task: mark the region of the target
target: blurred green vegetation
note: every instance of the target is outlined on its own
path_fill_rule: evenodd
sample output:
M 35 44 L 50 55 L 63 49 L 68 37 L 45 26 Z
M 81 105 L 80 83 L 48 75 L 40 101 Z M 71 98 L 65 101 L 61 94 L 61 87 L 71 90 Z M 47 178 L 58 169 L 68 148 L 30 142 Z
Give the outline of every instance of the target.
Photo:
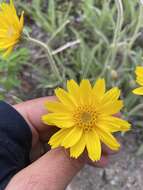
M 0 58 L 0 99 L 3 99 L 8 95 L 9 91 L 20 86 L 21 82 L 20 77 L 20 72 L 22 72 L 23 66 L 24 65 L 28 62 L 29 58 L 29 53 L 28 49 L 24 48 L 20 48 L 12 54 L 11 54 L 9 58 L 7 59 Z
M 22 45 L 29 50 L 17 50 L 12 56 L 18 55 L 16 59 L 11 57 L 5 64 L 1 59 L 2 66 L 0 66 L 1 72 L 6 71 L 6 78 L 0 79 L 4 90 L 9 88 L 13 89 L 15 86 L 19 86 L 20 93 L 20 97 L 16 95 L 19 98 L 24 99 L 52 94 L 52 90 L 58 85 L 65 86 L 65 80 L 72 78 L 79 81 L 83 78 L 87 78 L 94 82 L 99 77 L 104 77 L 107 82 L 107 88 L 114 86 L 119 86 L 122 90 L 122 96 L 125 100 L 125 107 L 124 111 L 127 118 L 131 120 L 135 125 L 141 126 L 142 124 L 141 120 L 142 116 L 141 111 L 143 107 L 141 103 L 142 98 L 131 93 L 132 89 L 136 87 L 134 71 L 136 65 L 142 65 L 143 57 L 143 5 L 141 5 L 139 0 L 77 0 L 22 0 L 24 1 L 14 0 L 19 12 L 24 9 L 25 13 L 25 25 L 27 29 L 31 34 L 30 35 L 48 44 L 52 51 L 53 52 L 58 49 L 58 52 L 52 56 L 63 80 L 60 83 L 51 69 L 47 60 L 45 52 L 34 44 L 30 45 L 26 44 Z M 29 72 L 31 77 L 29 82 L 32 87 L 30 89 L 30 97 L 28 92 L 22 94 L 22 87 L 18 77 L 20 72 L 22 72 L 25 64 L 28 66 L 27 72 Z M 79 40 L 79 44 L 72 46 L 72 42 Z M 63 50 L 62 51 L 62 47 L 69 47 Z

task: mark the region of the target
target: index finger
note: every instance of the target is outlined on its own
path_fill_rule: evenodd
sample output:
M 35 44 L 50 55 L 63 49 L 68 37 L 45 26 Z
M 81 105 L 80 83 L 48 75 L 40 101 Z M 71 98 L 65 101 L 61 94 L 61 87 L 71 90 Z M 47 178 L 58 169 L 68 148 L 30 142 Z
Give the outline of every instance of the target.
M 53 96 L 48 96 L 50 97 L 45 97 L 32 100 L 27 101 L 13 106 L 24 118 L 28 124 L 31 129 L 33 138 L 34 143 L 35 142 L 37 138 L 36 136 L 38 135 L 39 136 L 41 141 L 48 141 L 48 140 L 53 133 L 57 130 L 57 128 L 52 126 L 53 127 L 44 124 L 41 119 L 41 116 L 47 113 L 47 110 L 44 105 L 45 105 L 45 102 L 49 100 L 51 101 L 57 99 Z

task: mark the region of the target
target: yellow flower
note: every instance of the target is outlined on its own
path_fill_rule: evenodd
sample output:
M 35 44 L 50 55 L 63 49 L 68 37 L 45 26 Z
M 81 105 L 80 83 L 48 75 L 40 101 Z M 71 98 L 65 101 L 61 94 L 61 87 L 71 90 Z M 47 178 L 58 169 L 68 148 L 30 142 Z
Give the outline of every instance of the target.
M 141 66 L 137 66 L 135 71 L 136 77 L 136 82 L 140 85 L 142 86 L 138 88 L 137 88 L 133 90 L 133 93 L 139 95 L 143 95 L 143 67 Z
M 17 15 L 16 10 L 13 3 L 13 0 L 10 0 L 10 2 L 9 4 L 5 2 L 1 3 L 0 4 L 0 51 L 3 53 L 3 57 L 7 57 L 11 52 L 16 44 L 17 44 L 20 39 L 23 28 L 24 22 L 24 15 L 23 11 L 19 20 L 19 18 Z
M 52 136 L 49 142 L 52 148 L 62 146 L 70 149 L 70 156 L 76 158 L 80 156 L 86 148 L 89 158 L 93 161 L 100 160 L 101 156 L 101 142 L 107 145 L 110 149 L 115 150 L 119 149 L 120 145 L 117 141 L 113 136 L 112 133 L 119 131 L 127 131 L 130 129 L 130 125 L 128 122 L 114 116 L 114 114 L 118 113 L 123 106 L 123 102 L 118 99 L 120 95 L 120 90 L 116 87 L 113 88 L 105 93 L 105 79 L 98 79 L 94 86 L 92 87 L 89 81 L 84 79 L 79 85 L 73 80 L 69 80 L 67 83 L 67 91 L 60 88 L 56 89 L 55 92 L 58 101 L 47 102 L 46 107 L 51 113 L 43 116 L 42 119 L 45 124 L 57 126 L 60 130 Z

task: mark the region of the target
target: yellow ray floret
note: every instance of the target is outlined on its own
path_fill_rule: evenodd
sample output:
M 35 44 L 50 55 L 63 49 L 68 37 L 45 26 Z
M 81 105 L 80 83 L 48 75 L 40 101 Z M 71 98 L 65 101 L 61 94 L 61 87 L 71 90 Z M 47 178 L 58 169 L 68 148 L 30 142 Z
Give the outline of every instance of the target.
M 110 149 L 115 150 L 119 149 L 120 145 L 117 141 L 113 135 L 114 132 L 120 131 L 127 132 L 130 128 L 130 124 L 126 121 L 120 118 L 113 116 L 120 111 L 123 106 L 123 101 L 119 99 L 120 94 L 120 90 L 116 87 L 106 92 L 105 81 L 104 79 L 98 79 L 93 87 L 89 81 L 84 79 L 79 85 L 73 80 L 67 81 L 67 92 L 63 89 L 59 88 L 54 91 L 58 100 L 56 101 L 50 101 L 46 102 L 46 107 L 49 113 L 43 116 L 42 119 L 45 124 L 57 126 L 60 130 L 53 135 L 49 141 L 52 148 L 60 147 L 69 148 L 71 157 L 78 158 L 84 151 L 86 149 L 89 157 L 92 161 L 96 161 L 100 160 L 101 156 L 101 142 L 107 145 Z
M 3 57 L 7 57 L 11 52 L 16 44 L 17 44 L 20 39 L 22 33 L 24 22 L 24 18 L 23 11 L 20 18 L 17 15 L 17 13 L 13 3 L 13 0 L 10 0 L 10 3 L 8 3 L 4 2 L 0 3 L 0 51 L 3 55 Z
M 133 90 L 133 93 L 139 95 L 143 95 L 143 67 L 141 66 L 137 66 L 135 71 L 136 77 L 136 82 L 142 87 L 139 87 Z

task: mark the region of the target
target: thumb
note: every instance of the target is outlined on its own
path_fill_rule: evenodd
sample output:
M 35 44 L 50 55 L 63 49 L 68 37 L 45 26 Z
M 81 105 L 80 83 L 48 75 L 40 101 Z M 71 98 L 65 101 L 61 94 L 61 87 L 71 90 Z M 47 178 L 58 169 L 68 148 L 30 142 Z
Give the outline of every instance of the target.
M 11 189 L 18 190 L 26 190 L 24 189 L 30 190 L 34 189 L 35 190 L 47 190 L 45 189 L 54 190 L 61 190 L 65 189 L 68 184 L 71 180 L 82 167 L 84 165 L 84 161 L 80 160 L 71 159 L 66 153 L 64 149 L 60 148 L 58 148 L 50 151 L 43 156 L 41 158 L 34 162 L 26 168 L 22 170 L 14 176 L 8 185 L 6 189 L 7 190 L 13 190 Z
M 15 175 L 10 182 L 7 187 L 6 190 L 26 190 L 40 190 L 48 190 L 46 189 L 53 190 L 64 190 L 68 184 L 69 184 L 72 179 L 79 171 L 84 165 L 87 160 L 84 156 L 78 159 L 74 159 L 70 158 L 63 148 L 59 148 L 48 151 L 44 156 L 43 156 L 39 159 Z M 101 160 L 97 162 L 96 162 L 94 166 L 99 167 L 103 167 L 107 165 L 108 157 L 103 155 L 102 154 Z

